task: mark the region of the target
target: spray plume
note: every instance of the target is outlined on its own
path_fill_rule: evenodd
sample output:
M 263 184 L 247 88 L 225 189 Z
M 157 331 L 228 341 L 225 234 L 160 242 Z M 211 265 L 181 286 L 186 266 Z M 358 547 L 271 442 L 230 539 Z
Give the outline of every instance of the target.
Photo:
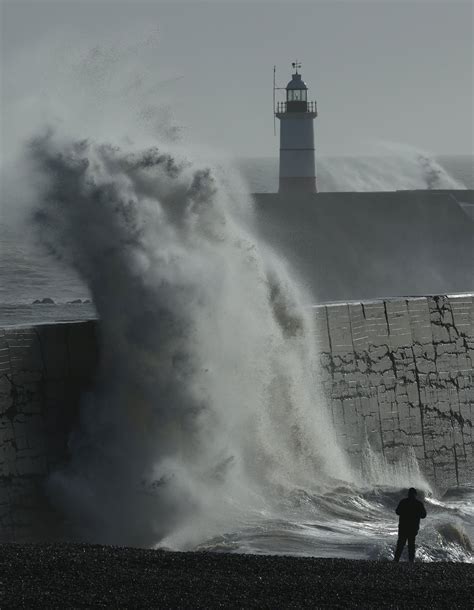
M 276 489 L 307 488 L 350 475 L 319 396 L 316 380 L 316 356 L 310 309 L 303 307 L 304 298 L 276 255 L 253 237 L 251 200 L 225 187 L 215 172 L 154 149 L 132 152 L 87 141 L 66 142 L 48 134 L 31 142 L 28 153 L 35 170 L 38 199 L 35 217 L 50 252 L 74 267 L 90 288 L 101 320 L 101 372 L 97 389 L 83 404 L 81 427 L 71 441 L 72 461 L 65 471 L 55 473 L 50 480 L 51 495 L 69 515 L 80 538 L 122 544 L 151 545 L 190 521 L 212 524 L 235 518 L 239 508 Z

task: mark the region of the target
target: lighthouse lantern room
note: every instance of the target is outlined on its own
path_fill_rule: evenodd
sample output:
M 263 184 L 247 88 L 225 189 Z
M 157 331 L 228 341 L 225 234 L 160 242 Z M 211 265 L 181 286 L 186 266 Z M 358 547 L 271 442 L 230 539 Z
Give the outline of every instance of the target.
M 286 101 L 277 103 L 275 110 L 275 115 L 280 121 L 280 154 L 279 177 L 279 192 L 309 192 L 313 193 L 317 191 L 316 184 L 314 134 L 313 122 L 317 114 L 316 102 L 307 100 L 308 89 L 299 71 L 302 65 L 295 61 L 292 65 L 295 70 L 290 81 L 286 87 Z

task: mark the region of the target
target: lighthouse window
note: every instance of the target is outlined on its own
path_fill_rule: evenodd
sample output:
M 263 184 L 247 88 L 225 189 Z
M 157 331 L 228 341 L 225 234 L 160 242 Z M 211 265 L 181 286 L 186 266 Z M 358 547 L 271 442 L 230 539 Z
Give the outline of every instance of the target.
M 307 91 L 305 90 L 293 89 L 295 90 L 288 90 L 287 102 L 288 101 L 306 101 L 307 97 Z

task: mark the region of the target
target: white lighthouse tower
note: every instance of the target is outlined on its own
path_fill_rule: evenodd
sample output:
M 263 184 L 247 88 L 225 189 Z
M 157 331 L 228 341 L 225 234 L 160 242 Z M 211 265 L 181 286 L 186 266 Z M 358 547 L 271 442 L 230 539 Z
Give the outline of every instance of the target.
M 308 101 L 307 96 L 308 89 L 299 72 L 300 64 L 296 62 L 291 65 L 295 70 L 290 81 L 286 87 L 286 101 L 277 103 L 275 115 L 280 121 L 280 153 L 279 176 L 279 193 L 296 192 L 308 192 L 313 193 L 317 192 L 316 183 L 314 136 L 313 122 L 317 114 L 316 101 Z

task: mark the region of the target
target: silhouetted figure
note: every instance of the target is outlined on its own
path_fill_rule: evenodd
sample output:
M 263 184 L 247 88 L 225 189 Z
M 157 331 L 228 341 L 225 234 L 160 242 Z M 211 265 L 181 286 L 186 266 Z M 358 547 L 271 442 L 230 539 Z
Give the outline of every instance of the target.
M 423 503 L 416 498 L 417 492 L 413 487 L 408 490 L 408 497 L 401 500 L 398 505 L 395 512 L 399 517 L 398 539 L 394 557 L 394 561 L 398 562 L 407 541 L 408 541 L 408 554 L 410 562 L 414 562 L 415 556 L 415 539 L 419 529 L 420 519 L 426 518 L 426 511 Z

